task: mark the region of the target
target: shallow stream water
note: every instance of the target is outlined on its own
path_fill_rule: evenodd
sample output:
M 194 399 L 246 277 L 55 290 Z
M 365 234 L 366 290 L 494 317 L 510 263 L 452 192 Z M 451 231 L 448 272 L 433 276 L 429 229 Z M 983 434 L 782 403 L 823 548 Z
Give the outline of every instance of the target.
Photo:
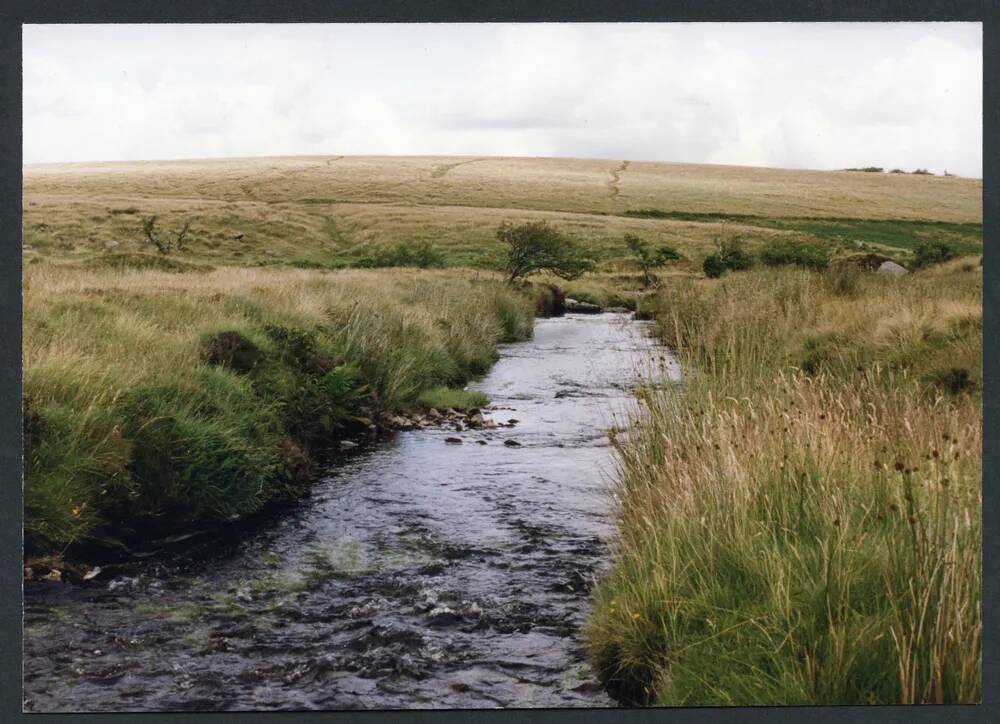
M 25 588 L 24 709 L 31 711 L 432 708 L 612 706 L 585 660 L 581 628 L 588 612 L 590 589 L 607 565 L 613 532 L 609 427 L 623 423 L 635 383 L 663 355 L 629 316 L 609 313 L 538 320 L 533 340 L 504 346 L 501 359 L 476 387 L 494 400 L 486 416 L 515 426 L 486 430 L 426 429 L 407 431 L 340 461 L 303 501 L 236 535 L 214 536 L 175 552 L 107 572 L 81 586 L 31 581 Z

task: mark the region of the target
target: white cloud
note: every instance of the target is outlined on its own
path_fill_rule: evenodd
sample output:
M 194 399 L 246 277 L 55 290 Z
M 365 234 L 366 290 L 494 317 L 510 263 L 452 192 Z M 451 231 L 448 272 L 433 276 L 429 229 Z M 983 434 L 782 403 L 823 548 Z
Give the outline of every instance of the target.
M 823 168 L 865 165 L 943 170 L 981 176 L 982 110 L 982 49 L 980 24 L 820 24 L 416 25 L 26 26 L 24 30 L 24 150 L 25 162 L 315 153 L 351 153 L 556 155 Z

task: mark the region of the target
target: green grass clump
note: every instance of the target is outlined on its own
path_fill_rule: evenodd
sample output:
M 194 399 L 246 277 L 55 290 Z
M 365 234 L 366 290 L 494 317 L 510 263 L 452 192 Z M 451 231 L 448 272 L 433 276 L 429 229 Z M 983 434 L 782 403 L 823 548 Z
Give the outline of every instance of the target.
M 467 273 L 319 272 L 282 269 L 226 269 L 198 275 L 158 271 L 91 271 L 45 264 L 26 271 L 24 335 L 25 537 L 28 553 L 58 553 L 81 543 L 129 542 L 249 515 L 273 500 L 301 493 L 324 450 L 390 412 L 411 409 L 425 390 L 460 385 L 489 368 L 500 342 L 530 337 L 534 302 L 528 297 L 492 279 L 473 280 Z
M 443 387 L 437 387 L 422 392 L 417 398 L 417 405 L 424 409 L 434 408 L 442 411 L 450 408 L 461 412 L 465 412 L 471 409 L 483 407 L 489 403 L 489 396 L 482 392 Z
M 797 240 L 777 238 L 766 243 L 759 253 L 760 260 L 766 266 L 796 266 L 816 270 L 826 269 L 829 263 L 829 252 L 827 248 Z
M 146 253 L 130 253 L 124 252 L 93 257 L 85 261 L 82 266 L 87 269 L 96 270 L 104 269 L 123 270 L 153 270 L 179 273 L 184 272 L 204 272 L 211 271 L 212 267 L 204 264 L 193 263 L 158 254 Z
M 624 701 L 665 705 L 758 705 L 908 703 L 972 703 L 981 699 L 981 394 L 981 277 L 956 261 L 897 281 L 862 272 L 851 294 L 836 294 L 826 277 L 795 268 L 762 269 L 713 281 L 677 283 L 659 291 L 658 329 L 685 367 L 682 389 L 648 392 L 628 440 L 617 440 L 621 540 L 611 574 L 600 584 L 588 635 L 591 657 L 609 688 Z
M 403 240 L 391 246 L 380 248 L 370 255 L 362 257 L 354 262 L 353 266 L 360 268 L 409 267 L 426 269 L 433 268 L 443 268 L 447 265 L 445 256 L 442 252 L 427 241 L 411 241 Z

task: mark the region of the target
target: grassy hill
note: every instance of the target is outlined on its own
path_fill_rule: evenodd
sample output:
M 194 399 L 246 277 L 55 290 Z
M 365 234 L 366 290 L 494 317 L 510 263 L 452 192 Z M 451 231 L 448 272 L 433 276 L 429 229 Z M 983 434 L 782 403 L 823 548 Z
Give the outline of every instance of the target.
M 947 239 L 974 254 L 981 244 L 982 180 L 905 174 L 792 170 L 606 160 L 531 158 L 331 156 L 35 165 L 24 169 L 24 242 L 29 256 L 77 258 L 142 249 L 142 217 L 156 214 L 160 226 L 169 230 L 191 220 L 191 245 L 185 257 L 218 265 L 270 264 L 280 262 L 341 266 L 401 240 L 427 241 L 439 247 L 454 265 L 486 266 L 495 248 L 494 231 L 500 222 L 546 219 L 585 242 L 607 261 L 621 255 L 621 236 L 630 231 L 656 243 L 671 243 L 693 258 L 708 254 L 723 224 L 738 227 L 751 244 L 776 235 L 793 235 L 845 246 L 861 244 L 907 250 L 923 238 Z

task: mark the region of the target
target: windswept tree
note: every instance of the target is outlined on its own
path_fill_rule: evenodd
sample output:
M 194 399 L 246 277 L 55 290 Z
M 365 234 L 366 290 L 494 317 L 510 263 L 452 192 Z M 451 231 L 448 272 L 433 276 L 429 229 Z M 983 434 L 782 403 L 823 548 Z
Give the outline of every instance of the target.
M 174 238 L 172 239 L 168 236 L 160 233 L 156 228 L 157 215 L 143 218 L 143 233 L 148 243 L 156 247 L 161 254 L 170 254 L 172 250 L 183 251 L 184 246 L 191 224 L 190 220 L 186 220 L 180 230 L 174 233 Z
M 643 273 L 645 287 L 650 287 L 657 281 L 653 270 L 662 266 L 669 262 L 680 259 L 681 255 L 674 249 L 665 245 L 655 248 L 651 246 L 637 235 L 629 233 L 625 235 L 624 239 L 626 246 Z
M 512 283 L 533 273 L 548 272 L 564 279 L 574 279 L 593 269 L 593 261 L 588 257 L 574 240 L 561 234 L 543 220 L 516 225 L 505 222 L 497 229 L 497 238 L 506 246 L 502 267 L 508 282 Z

